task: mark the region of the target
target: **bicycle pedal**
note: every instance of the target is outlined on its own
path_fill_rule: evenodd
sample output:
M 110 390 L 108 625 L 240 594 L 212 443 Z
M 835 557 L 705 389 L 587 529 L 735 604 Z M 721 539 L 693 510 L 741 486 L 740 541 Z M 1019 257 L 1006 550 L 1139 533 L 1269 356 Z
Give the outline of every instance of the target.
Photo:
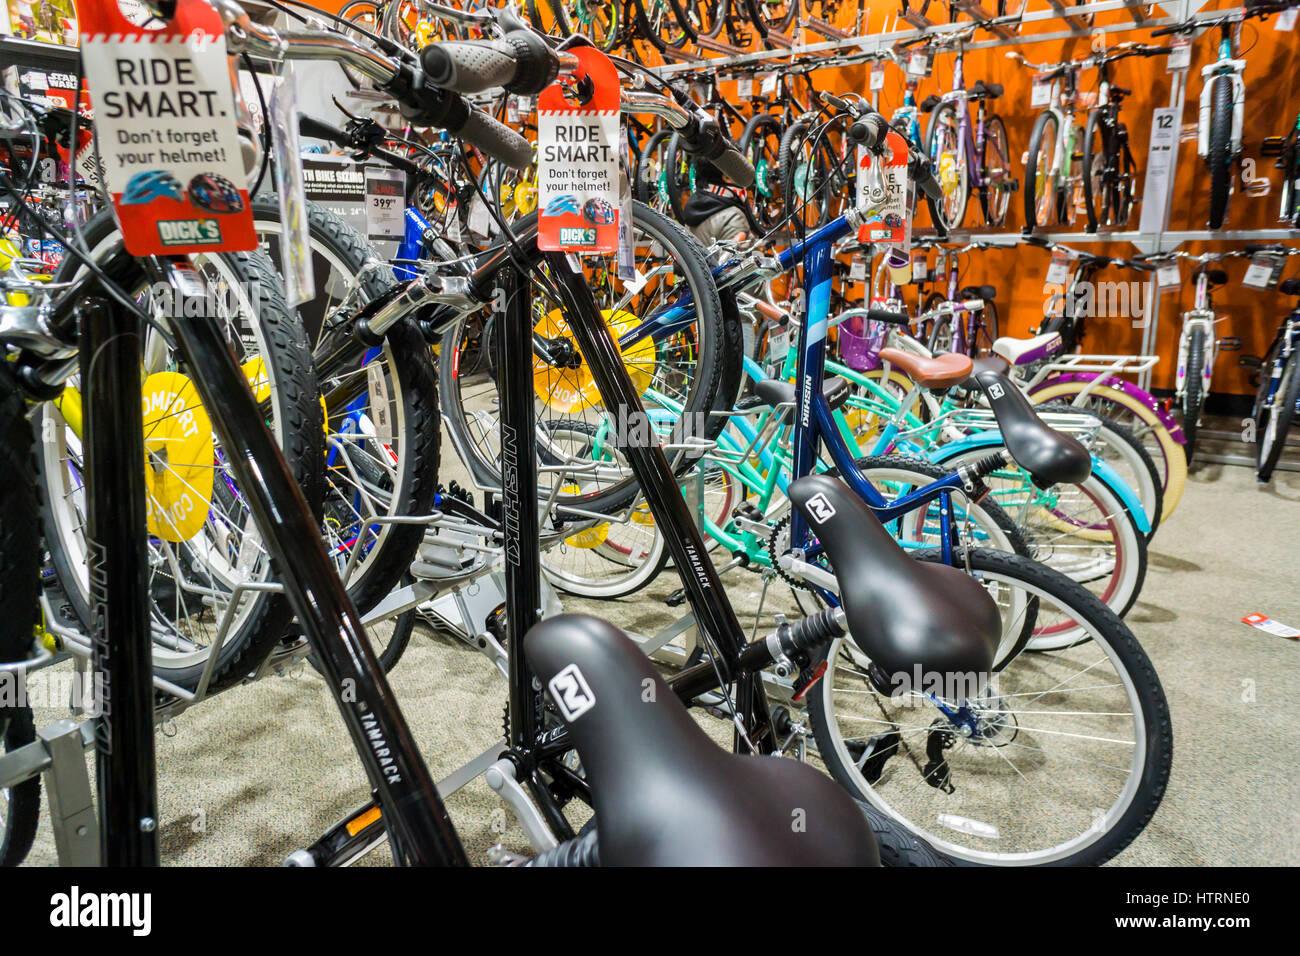
M 1285 149 L 1286 139 L 1285 137 L 1273 135 L 1264 137 L 1261 144 L 1260 151 L 1261 156 L 1281 156 Z
M 1263 366 L 1263 360 L 1259 355 L 1243 355 L 1238 358 L 1238 366 L 1244 368 L 1254 370 L 1260 370 Z
M 679 607 L 684 603 L 686 598 L 685 589 L 681 588 L 669 594 L 665 599 L 664 603 L 670 607 Z
M 1221 351 L 1238 351 L 1242 346 L 1241 338 L 1234 336 L 1227 336 L 1218 339 L 1218 346 Z

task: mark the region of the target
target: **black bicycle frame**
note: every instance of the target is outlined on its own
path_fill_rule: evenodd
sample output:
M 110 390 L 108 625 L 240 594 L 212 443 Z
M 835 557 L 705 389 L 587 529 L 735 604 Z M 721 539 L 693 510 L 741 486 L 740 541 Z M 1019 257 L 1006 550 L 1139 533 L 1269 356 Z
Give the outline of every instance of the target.
M 320 529 L 212 315 L 177 308 L 171 330 L 204 405 L 210 409 L 227 458 L 302 629 L 321 664 L 386 820 L 396 863 L 468 866 L 467 858 L 353 606 L 322 543 Z M 115 706 L 99 751 L 110 772 L 101 774 L 101 841 L 110 853 L 104 861 L 143 864 L 157 860 L 139 825 L 142 813 L 153 817 L 152 685 L 143 571 L 147 561 L 144 533 L 143 435 L 140 427 L 139 336 L 130 334 L 130 315 L 114 304 L 109 323 L 89 322 L 83 346 L 83 369 L 89 370 L 86 401 L 92 508 L 102 508 L 111 493 L 113 508 L 91 522 L 92 583 L 100 566 L 107 585 L 98 596 L 93 638 L 97 650 L 107 648 L 115 666 L 134 665 L 111 689 L 111 701 L 124 701 L 140 711 L 128 724 Z M 158 279 L 167 282 L 177 300 L 198 297 L 206 304 L 200 280 L 185 260 L 151 263 Z M 95 449 L 110 442 L 115 467 L 103 468 Z M 104 355 L 117 356 L 111 370 Z

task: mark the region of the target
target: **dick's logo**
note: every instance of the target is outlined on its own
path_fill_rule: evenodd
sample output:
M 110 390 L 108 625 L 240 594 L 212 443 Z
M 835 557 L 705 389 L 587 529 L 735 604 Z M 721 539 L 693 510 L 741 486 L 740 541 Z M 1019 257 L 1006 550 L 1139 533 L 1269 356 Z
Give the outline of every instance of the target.
M 564 245 L 574 245 L 587 246 L 595 244 L 596 236 L 594 229 L 568 227 L 560 229 L 560 242 Z
M 553 677 L 547 686 L 552 698 L 560 708 L 565 720 L 571 722 L 592 708 L 596 702 L 593 693 L 576 664 L 570 664 Z
M 216 245 L 221 243 L 222 239 L 220 224 L 217 220 L 174 220 L 157 222 L 160 239 L 164 245 Z
M 809 499 L 806 506 L 812 520 L 819 525 L 824 523 L 836 514 L 836 510 L 823 493 L 818 493 Z

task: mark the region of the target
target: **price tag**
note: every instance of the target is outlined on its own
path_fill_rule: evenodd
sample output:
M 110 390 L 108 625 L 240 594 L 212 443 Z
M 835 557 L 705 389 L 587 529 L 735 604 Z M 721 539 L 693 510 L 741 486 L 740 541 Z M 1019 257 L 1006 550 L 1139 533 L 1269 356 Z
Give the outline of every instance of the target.
M 367 366 L 367 381 L 370 394 L 369 409 L 370 419 L 375 431 L 375 439 L 381 443 L 391 443 L 393 435 L 388 385 L 383 363 L 371 361 Z
M 509 124 L 516 124 L 520 123 L 519 97 L 513 94 L 509 94 L 506 100 L 506 118 Z
M 1059 288 L 1064 286 L 1068 278 L 1070 257 L 1064 251 L 1054 249 L 1044 282 L 1044 288 L 1054 287 Z
M 850 281 L 857 282 L 862 282 L 866 281 L 867 275 L 867 264 L 865 258 L 861 254 L 853 256 L 850 262 L 849 277 Z
M 273 165 L 275 185 L 281 216 L 281 269 L 285 282 L 286 303 L 293 307 L 312 300 L 316 293 L 304 179 L 296 97 L 296 76 L 290 62 L 286 67 L 281 81 L 273 89 L 270 99 L 271 129 L 275 160 Z
M 737 85 L 737 92 L 738 98 L 743 99 L 752 98 L 754 89 L 753 78 L 749 76 L 738 78 Z
M 1181 273 L 1179 263 L 1174 260 L 1160 265 L 1157 271 L 1157 284 L 1160 291 L 1177 289 L 1181 287 Z
M 495 223 L 485 203 L 476 193 L 471 197 L 468 218 L 468 228 L 475 235 L 486 239 L 491 237 L 495 231 Z
M 405 178 L 394 171 L 377 169 L 366 169 L 366 220 L 368 237 L 372 239 L 403 239 L 405 232 Z
M 1281 257 L 1265 253 L 1254 254 L 1242 281 L 1242 286 L 1260 289 L 1266 289 L 1272 286 L 1280 276 L 1283 263 Z
M 1290 32 L 1294 30 L 1297 21 L 1297 17 L 1300 16 L 1300 8 L 1292 7 L 1279 13 L 1276 21 L 1274 27 L 1275 32 Z
M 205 0 L 179 0 L 172 20 L 159 30 L 142 29 L 125 19 L 115 2 L 85 4 L 81 12 L 81 55 L 89 90 L 94 102 L 96 131 L 107 185 L 127 251 L 136 256 L 255 250 L 257 245 L 237 127 L 237 109 L 221 19 Z
M 1170 45 L 1170 52 L 1167 58 L 1167 72 L 1183 71 L 1188 69 L 1190 65 L 1191 42 L 1188 38 L 1179 36 L 1174 38 Z
M 769 357 L 770 363 L 768 372 L 771 377 L 780 377 L 787 359 L 789 350 L 790 337 L 788 329 L 781 329 L 770 334 L 769 341 Z
M 633 214 L 632 193 L 626 169 L 620 164 L 619 178 L 620 182 L 619 200 L 620 204 L 617 263 L 619 277 L 626 282 L 640 276 L 636 268 L 633 229 Z
M 910 76 L 919 77 L 928 76 L 930 68 L 929 57 L 926 53 L 918 51 L 909 55 L 906 73 Z
M 1256 612 L 1241 618 L 1244 623 L 1273 635 L 1293 640 L 1300 640 L 1300 630 L 1277 621 L 1264 614 Z
M 771 94 L 776 92 L 778 80 L 776 74 L 766 74 L 761 77 L 760 84 L 760 90 L 762 94 Z
M 928 277 L 927 262 L 924 252 L 912 258 L 912 282 L 917 283 L 924 282 Z
M 609 58 L 592 47 L 576 47 L 569 52 L 579 60 L 578 73 L 590 80 L 594 94 L 587 103 L 579 107 L 565 97 L 561 83 L 553 84 L 542 93 L 538 103 L 538 186 L 539 194 L 538 247 L 543 250 L 595 253 L 612 253 L 618 251 L 620 165 L 619 78 Z
M 1031 87 L 1031 108 L 1045 108 L 1050 105 L 1050 95 L 1051 87 L 1049 82 L 1034 80 Z
M 885 67 L 883 62 L 876 62 L 872 64 L 869 82 L 869 90 L 874 92 L 883 90 L 885 78 Z

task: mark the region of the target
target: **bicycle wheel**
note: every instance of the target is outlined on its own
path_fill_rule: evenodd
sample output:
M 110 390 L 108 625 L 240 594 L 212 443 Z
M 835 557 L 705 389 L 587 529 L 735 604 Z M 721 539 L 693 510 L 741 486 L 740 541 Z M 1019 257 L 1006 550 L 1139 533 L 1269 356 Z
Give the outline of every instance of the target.
M 172 352 L 161 332 L 150 328 L 144 335 L 145 410 L 150 556 L 149 590 L 155 673 L 186 689 L 195 688 L 208 662 L 212 643 L 226 617 L 228 628 L 211 676 L 214 689 L 239 680 L 284 634 L 292 615 L 286 596 L 265 591 L 239 591 L 242 582 L 271 583 L 276 574 L 217 437 L 201 423 L 210 415 L 200 403 L 187 366 Z M 280 282 L 267 258 L 259 252 L 190 257 L 205 284 L 205 307 L 211 310 L 265 410 L 270 427 L 315 514 L 321 515 L 324 451 L 320 398 L 305 334 L 285 307 Z M 86 503 L 78 378 L 55 400 L 39 410 L 43 439 L 37 460 L 44 497 L 42 516 L 47 546 L 73 614 L 82 628 L 90 628 L 92 611 L 84 524 Z M 122 242 L 110 210 L 103 211 L 82 228 L 95 260 L 101 262 Z M 162 328 L 171 320 L 165 303 L 150 299 L 146 276 L 142 270 L 119 284 L 153 312 Z M 181 403 L 200 423 L 182 444 L 171 430 L 187 420 L 176 411 Z M 60 281 L 72 280 L 79 262 L 68 256 L 55 277 Z
M 787 35 L 799 12 L 799 0 L 746 0 L 745 7 L 748 17 L 762 36 L 770 32 Z
M 363 614 L 391 592 L 412 562 L 425 530 L 420 525 L 384 521 L 391 517 L 429 514 L 434 508 L 440 456 L 440 423 L 437 386 L 431 352 L 419 332 L 407 321 L 390 328 L 381 347 L 357 348 L 352 357 L 333 363 L 333 357 L 352 333 L 347 318 L 397 284 L 392 271 L 368 242 L 337 215 L 313 203 L 306 204 L 317 294 L 297 310 L 317 360 L 331 359 L 331 367 L 318 369 L 326 402 L 327 465 L 324 534 L 332 556 L 346 581 L 349 595 Z M 279 206 L 274 197 L 261 197 L 252 204 L 259 240 L 278 268 L 281 262 L 281 224 Z
M 809 137 L 811 127 L 809 122 L 802 118 L 786 128 L 782 136 L 778 152 L 778 163 L 784 208 L 782 218 L 791 223 L 801 223 L 805 229 L 815 229 L 829 220 L 829 192 L 826 186 L 831 170 L 824 147 L 815 149 Z
M 1105 209 L 1108 195 L 1111 191 L 1111 174 L 1107 168 L 1109 152 L 1106 130 L 1101 121 L 1101 109 L 1094 109 L 1089 112 L 1083 140 L 1081 171 L 1087 233 L 1095 233 L 1100 222 L 1105 221 Z
M 713 439 L 725 424 L 725 417 L 709 414 L 720 406 L 727 342 L 740 342 L 741 330 L 726 319 L 702 246 L 680 226 L 647 207 L 635 203 L 633 242 L 644 285 L 628 288 L 603 259 L 587 259 L 588 279 L 608 326 L 623 343 L 623 362 L 653 419 L 655 437 L 669 431 L 669 460 L 679 475 L 700 457 L 701 449 L 683 447 L 698 438 Z M 535 335 L 546 340 L 565 364 L 549 364 L 534 355 L 534 385 L 539 453 L 574 465 L 574 475 L 545 471 L 540 479 L 568 485 L 580 478 L 581 493 L 557 492 L 556 503 L 562 513 L 567 505 L 607 515 L 629 505 L 638 493 L 634 477 L 616 462 L 568 457 L 564 448 L 547 448 L 556 423 L 566 422 L 574 429 L 594 429 L 604 444 L 640 434 L 650 422 L 628 420 L 626 410 L 605 408 L 588 366 L 576 349 L 562 308 L 539 286 L 532 298 Z M 499 482 L 499 419 L 495 360 L 495 323 L 469 316 L 443 334 L 439 357 L 441 407 L 460 454 L 473 473 L 490 485 Z M 643 334 L 651 317 L 664 315 L 684 301 L 695 313 L 667 333 Z
M 1078 485 L 1057 485 L 1045 490 L 1038 488 L 1028 474 L 1015 463 L 999 469 L 985 478 L 991 497 L 1013 521 L 1028 546 L 1028 555 L 1089 589 L 1118 615 L 1123 616 L 1134 604 L 1144 583 L 1147 566 L 1147 540 L 1119 494 L 1094 474 Z M 945 457 L 942 447 L 935 453 L 942 467 L 949 470 L 979 461 L 994 450 L 987 447 Z M 1034 649 L 1053 649 L 1052 640 L 1067 641 L 1072 635 L 1040 634 Z
M 1096 416 L 1097 428 L 1095 436 L 1090 440 L 1086 434 L 1076 436 L 1086 444 L 1091 454 L 1107 463 L 1129 487 L 1137 493 L 1150 527 L 1145 536 L 1149 542 L 1162 520 L 1164 495 L 1160 473 L 1152 456 L 1132 430 L 1114 420 Z M 1067 414 L 1080 412 L 1067 404 L 1045 404 L 1037 406 L 1039 412 Z
M 1214 229 L 1220 228 L 1225 220 L 1232 187 L 1232 162 L 1233 88 L 1231 76 L 1221 76 L 1210 79 L 1215 85 L 1212 95 L 1209 135 L 1209 149 L 1206 159 L 1210 179 L 1209 228 Z
M 782 135 L 780 119 L 774 114 L 759 112 L 748 121 L 738 142 L 738 149 L 749 159 L 755 170 L 755 183 L 747 192 L 752 207 L 760 224 L 769 231 L 780 224 L 783 206 L 780 170 L 780 146 Z
M 0 665 L 26 660 L 31 656 L 35 628 L 40 619 L 39 591 L 41 546 L 31 428 L 26 417 L 26 403 L 6 363 L 0 363 L 0 470 L 8 484 L 0 500 L 0 602 L 6 611 L 0 625 Z M 39 774 L 11 788 L 0 788 L 0 866 L 16 866 L 26 857 L 36 834 L 40 805 L 40 779 Z M 0 705 L 0 734 L 7 753 L 36 740 L 31 710 L 24 701 Z M 0 700 L 10 698 L 8 681 L 17 676 L 12 672 L 0 672 Z
M 1183 417 L 1182 428 L 1185 439 L 1184 451 L 1188 465 L 1192 463 L 1199 424 L 1204 402 L 1204 331 L 1200 328 L 1193 328 L 1189 332 L 1182 407 Z
M 567 16 L 570 25 L 573 30 L 591 40 L 594 45 L 603 52 L 611 52 L 620 45 L 622 28 L 622 0 L 572 0 Z
M 696 187 L 696 174 L 695 159 L 682 148 L 680 133 L 673 133 L 669 139 L 665 149 L 663 186 L 673 218 L 679 223 L 684 222 L 684 206 Z
M 1262 406 L 1257 418 L 1257 477 L 1260 482 L 1269 482 L 1286 445 L 1286 440 L 1295 416 L 1300 409 L 1300 352 L 1293 352 L 1286 362 L 1271 403 Z
M 978 693 L 957 697 L 923 694 L 916 687 L 883 694 L 866 674 L 870 660 L 850 639 L 837 640 L 827 651 L 828 672 L 808 696 L 809 715 L 820 757 L 833 777 L 854 796 L 887 813 L 944 854 L 978 865 L 1097 865 L 1117 855 L 1143 830 L 1160 804 L 1170 773 L 1173 741 L 1167 700 L 1150 661 L 1126 625 L 1094 597 L 1055 571 L 1021 556 L 976 549 L 957 555 L 957 567 L 968 566 L 1003 612 L 1004 632 L 1069 626 L 1091 638 L 1069 649 L 1047 654 L 1020 654 L 1006 662 Z M 937 552 L 918 557 L 938 562 Z
M 1025 229 L 1030 231 L 1048 223 L 1048 218 L 1057 210 L 1058 192 L 1053 169 L 1060 131 L 1060 126 L 1056 115 L 1050 111 L 1045 111 L 1039 115 L 1032 130 L 1027 153 L 1024 201 Z
M 1166 520 L 1181 500 L 1187 477 L 1187 460 L 1181 445 L 1174 437 L 1154 409 L 1128 393 L 1105 385 L 1096 386 L 1090 381 L 1057 381 L 1049 379 L 1043 386 L 1034 390 L 1028 397 L 1036 405 L 1060 401 L 1098 414 L 1125 427 L 1150 453 L 1160 473 L 1163 495 L 1162 520 Z M 1074 405 L 1081 398 L 1081 405 Z
M 927 132 L 927 149 L 944 195 L 935 205 L 941 221 L 935 224 L 946 231 L 959 228 L 964 220 L 970 196 L 970 178 L 964 143 L 961 138 L 957 104 L 947 103 L 941 105 L 932 113 Z
M 982 198 L 985 220 L 990 226 L 999 227 L 1004 225 L 1014 184 L 1011 168 L 1011 157 L 1008 136 L 1001 117 L 994 114 L 988 117 L 981 159 L 983 186 Z

